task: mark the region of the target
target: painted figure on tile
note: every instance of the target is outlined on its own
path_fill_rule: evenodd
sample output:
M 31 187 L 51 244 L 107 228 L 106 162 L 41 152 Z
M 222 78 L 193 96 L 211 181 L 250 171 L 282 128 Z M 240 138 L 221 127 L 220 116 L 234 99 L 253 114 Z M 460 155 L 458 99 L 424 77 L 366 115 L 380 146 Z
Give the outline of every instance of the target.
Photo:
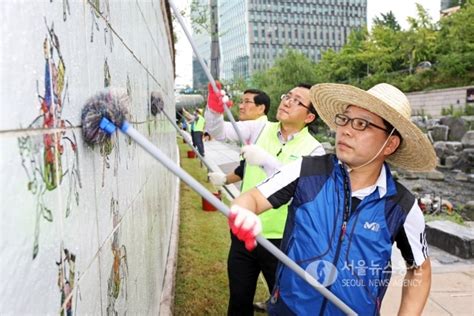
M 109 0 L 102 1 L 98 0 L 87 1 L 90 6 L 91 18 L 91 31 L 90 42 L 93 43 L 94 41 L 94 27 L 98 33 L 100 29 L 98 20 L 104 20 L 104 44 L 109 46 L 111 53 L 113 49 L 113 33 L 110 27 L 110 7 Z
M 33 259 L 37 256 L 39 249 L 39 240 L 40 221 L 42 217 L 51 223 L 53 220 L 53 211 L 45 204 L 44 197 L 47 191 L 53 191 L 63 183 L 63 177 L 67 177 L 68 182 L 66 204 L 64 209 L 65 217 L 69 216 L 73 202 L 78 206 L 79 200 L 78 190 L 81 186 L 77 148 L 77 140 L 71 123 L 62 117 L 63 106 L 68 102 L 68 84 L 66 78 L 66 66 L 61 52 L 59 39 L 54 30 L 54 23 L 50 28 L 47 24 L 47 35 L 43 42 L 43 54 L 45 59 L 44 72 L 44 91 L 41 95 L 38 88 L 37 92 L 39 103 L 39 114 L 28 126 L 28 130 L 52 129 L 52 132 L 45 132 L 42 137 L 26 136 L 18 138 L 18 145 L 23 167 L 28 178 L 28 190 L 36 196 L 36 219 L 33 252 Z
M 117 309 L 118 301 L 121 299 L 127 300 L 127 282 L 128 270 L 126 250 L 125 245 L 121 245 L 119 240 L 120 236 L 120 226 L 121 221 L 118 204 L 118 201 L 112 197 L 111 202 L 111 210 L 113 225 L 113 230 L 114 230 L 111 248 L 113 256 L 113 262 L 108 283 L 108 298 L 107 315 L 118 315 Z
M 71 253 L 66 247 L 64 250 L 64 258 L 60 253 L 60 261 L 55 263 L 58 267 L 58 277 L 57 284 L 60 290 L 61 294 L 61 309 L 60 316 L 68 315 L 66 316 L 72 316 L 72 292 L 74 287 L 75 273 L 75 254 Z

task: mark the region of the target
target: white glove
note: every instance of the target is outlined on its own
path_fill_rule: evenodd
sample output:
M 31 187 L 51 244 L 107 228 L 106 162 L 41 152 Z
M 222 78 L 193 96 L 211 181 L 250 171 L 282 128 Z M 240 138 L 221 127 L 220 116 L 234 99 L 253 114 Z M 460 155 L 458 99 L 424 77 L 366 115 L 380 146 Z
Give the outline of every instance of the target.
M 260 234 L 262 230 L 261 219 L 253 212 L 237 205 L 231 205 L 229 217 L 228 222 L 233 234 L 240 240 L 244 242 L 247 250 L 251 251 L 255 248 L 257 244 L 256 240 L 256 236 Z
M 277 158 L 273 156 L 259 146 L 257 145 L 248 145 L 241 148 L 241 155 L 245 158 L 247 163 L 251 165 L 255 165 L 259 166 L 263 168 L 267 176 L 272 175 L 281 165 Z
M 272 156 L 258 145 L 246 145 L 248 146 L 243 146 L 241 149 L 241 153 L 244 158 L 248 164 L 260 166 L 264 165 L 265 161 L 269 159 Z
M 226 174 L 219 172 L 210 172 L 208 175 L 209 179 L 213 185 L 218 187 L 223 186 L 226 184 L 227 178 Z
M 227 105 L 229 101 L 229 97 L 226 95 L 224 95 L 222 99 L 223 102 Z

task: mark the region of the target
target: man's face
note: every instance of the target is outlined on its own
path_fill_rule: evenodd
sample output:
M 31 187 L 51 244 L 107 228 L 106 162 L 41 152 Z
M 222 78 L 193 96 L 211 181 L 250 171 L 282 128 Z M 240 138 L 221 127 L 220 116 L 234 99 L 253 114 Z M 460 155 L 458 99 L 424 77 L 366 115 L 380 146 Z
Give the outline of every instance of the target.
M 304 88 L 300 87 L 296 87 L 291 90 L 286 94 L 287 98 L 282 99 L 278 108 L 276 117 L 279 122 L 287 124 L 297 125 L 301 125 L 302 129 L 306 124 L 311 122 L 315 119 L 315 115 L 309 112 L 308 108 L 310 103 L 310 94 L 309 89 Z
M 364 131 L 357 130 L 352 127 L 352 120 L 344 126 L 337 126 L 336 131 L 336 151 L 337 157 L 348 165 L 353 168 L 362 165 L 373 158 L 384 144 L 388 136 L 386 132 L 369 124 Z M 350 105 L 342 114 L 351 119 L 356 118 L 360 118 L 381 127 L 385 127 L 382 118 L 364 109 Z M 374 161 L 383 161 L 384 159 L 385 150 L 382 150 Z
M 263 115 L 264 115 L 265 106 L 263 105 L 259 105 L 255 104 L 254 99 L 256 95 L 256 94 L 249 93 L 245 93 L 242 98 L 241 102 L 239 104 L 239 120 L 243 121 L 250 120 L 254 120 L 258 118 Z

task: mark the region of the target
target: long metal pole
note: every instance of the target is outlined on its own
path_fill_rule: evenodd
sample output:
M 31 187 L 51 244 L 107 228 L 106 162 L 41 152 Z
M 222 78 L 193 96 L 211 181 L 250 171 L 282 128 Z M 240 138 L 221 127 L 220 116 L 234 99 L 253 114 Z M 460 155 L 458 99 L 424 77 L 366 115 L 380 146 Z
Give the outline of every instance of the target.
M 200 160 L 206 167 L 209 171 L 214 172 L 213 168 L 212 168 L 206 160 L 199 152 L 189 141 L 186 134 L 182 131 L 173 119 L 163 110 L 161 110 L 161 114 L 162 112 L 168 120 L 175 128 L 180 134 L 183 138 L 186 143 L 193 151 L 196 154 Z M 235 197 L 229 189 L 225 186 L 222 186 L 233 200 Z
M 188 40 L 191 45 L 195 55 L 201 65 L 216 95 L 221 96 L 219 90 L 216 85 L 215 81 L 210 72 L 207 66 L 204 62 L 198 51 L 196 46 L 187 28 L 183 19 L 176 6 L 172 0 L 168 0 L 168 2 L 174 13 L 174 14 L 182 28 L 185 33 Z M 227 106 L 225 102 L 223 102 L 225 112 L 227 116 L 238 136 L 241 145 L 244 145 L 245 143 L 239 129 L 236 124 L 235 120 L 231 112 Z
M 201 196 L 208 201 L 228 218 L 230 213 L 229 207 L 218 199 L 201 184 L 163 153 L 152 143 L 145 137 L 125 121 L 120 129 L 124 133 L 134 140 L 146 151 L 155 158 L 174 174 L 187 184 Z M 357 315 L 352 309 L 326 288 L 316 280 L 313 276 L 306 272 L 279 249 L 259 234 L 256 238 L 257 242 L 298 275 L 330 301 L 348 315 Z M 105 118 L 101 118 L 105 125 L 111 126 L 114 124 Z M 113 130 L 105 130 L 109 133 L 113 133 Z

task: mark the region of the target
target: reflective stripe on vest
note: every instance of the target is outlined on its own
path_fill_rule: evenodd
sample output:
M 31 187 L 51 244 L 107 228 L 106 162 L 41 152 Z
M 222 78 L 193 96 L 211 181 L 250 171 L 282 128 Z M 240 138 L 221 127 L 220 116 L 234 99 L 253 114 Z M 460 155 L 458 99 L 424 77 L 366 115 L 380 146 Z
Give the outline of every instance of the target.
M 306 126 L 289 141 L 284 146 L 279 140 L 278 135 L 280 124 L 279 122 L 267 122 L 256 142 L 256 144 L 278 159 L 284 165 L 296 160 L 301 156 L 308 155 L 320 144 L 308 131 Z M 287 215 L 287 211 L 288 205 L 286 204 L 279 208 L 269 210 L 259 215 L 262 222 L 263 229 L 262 234 L 265 238 L 274 239 L 280 239 L 282 238 Z M 244 175 L 241 192 L 245 192 L 254 187 L 268 177 L 260 166 L 245 165 Z

